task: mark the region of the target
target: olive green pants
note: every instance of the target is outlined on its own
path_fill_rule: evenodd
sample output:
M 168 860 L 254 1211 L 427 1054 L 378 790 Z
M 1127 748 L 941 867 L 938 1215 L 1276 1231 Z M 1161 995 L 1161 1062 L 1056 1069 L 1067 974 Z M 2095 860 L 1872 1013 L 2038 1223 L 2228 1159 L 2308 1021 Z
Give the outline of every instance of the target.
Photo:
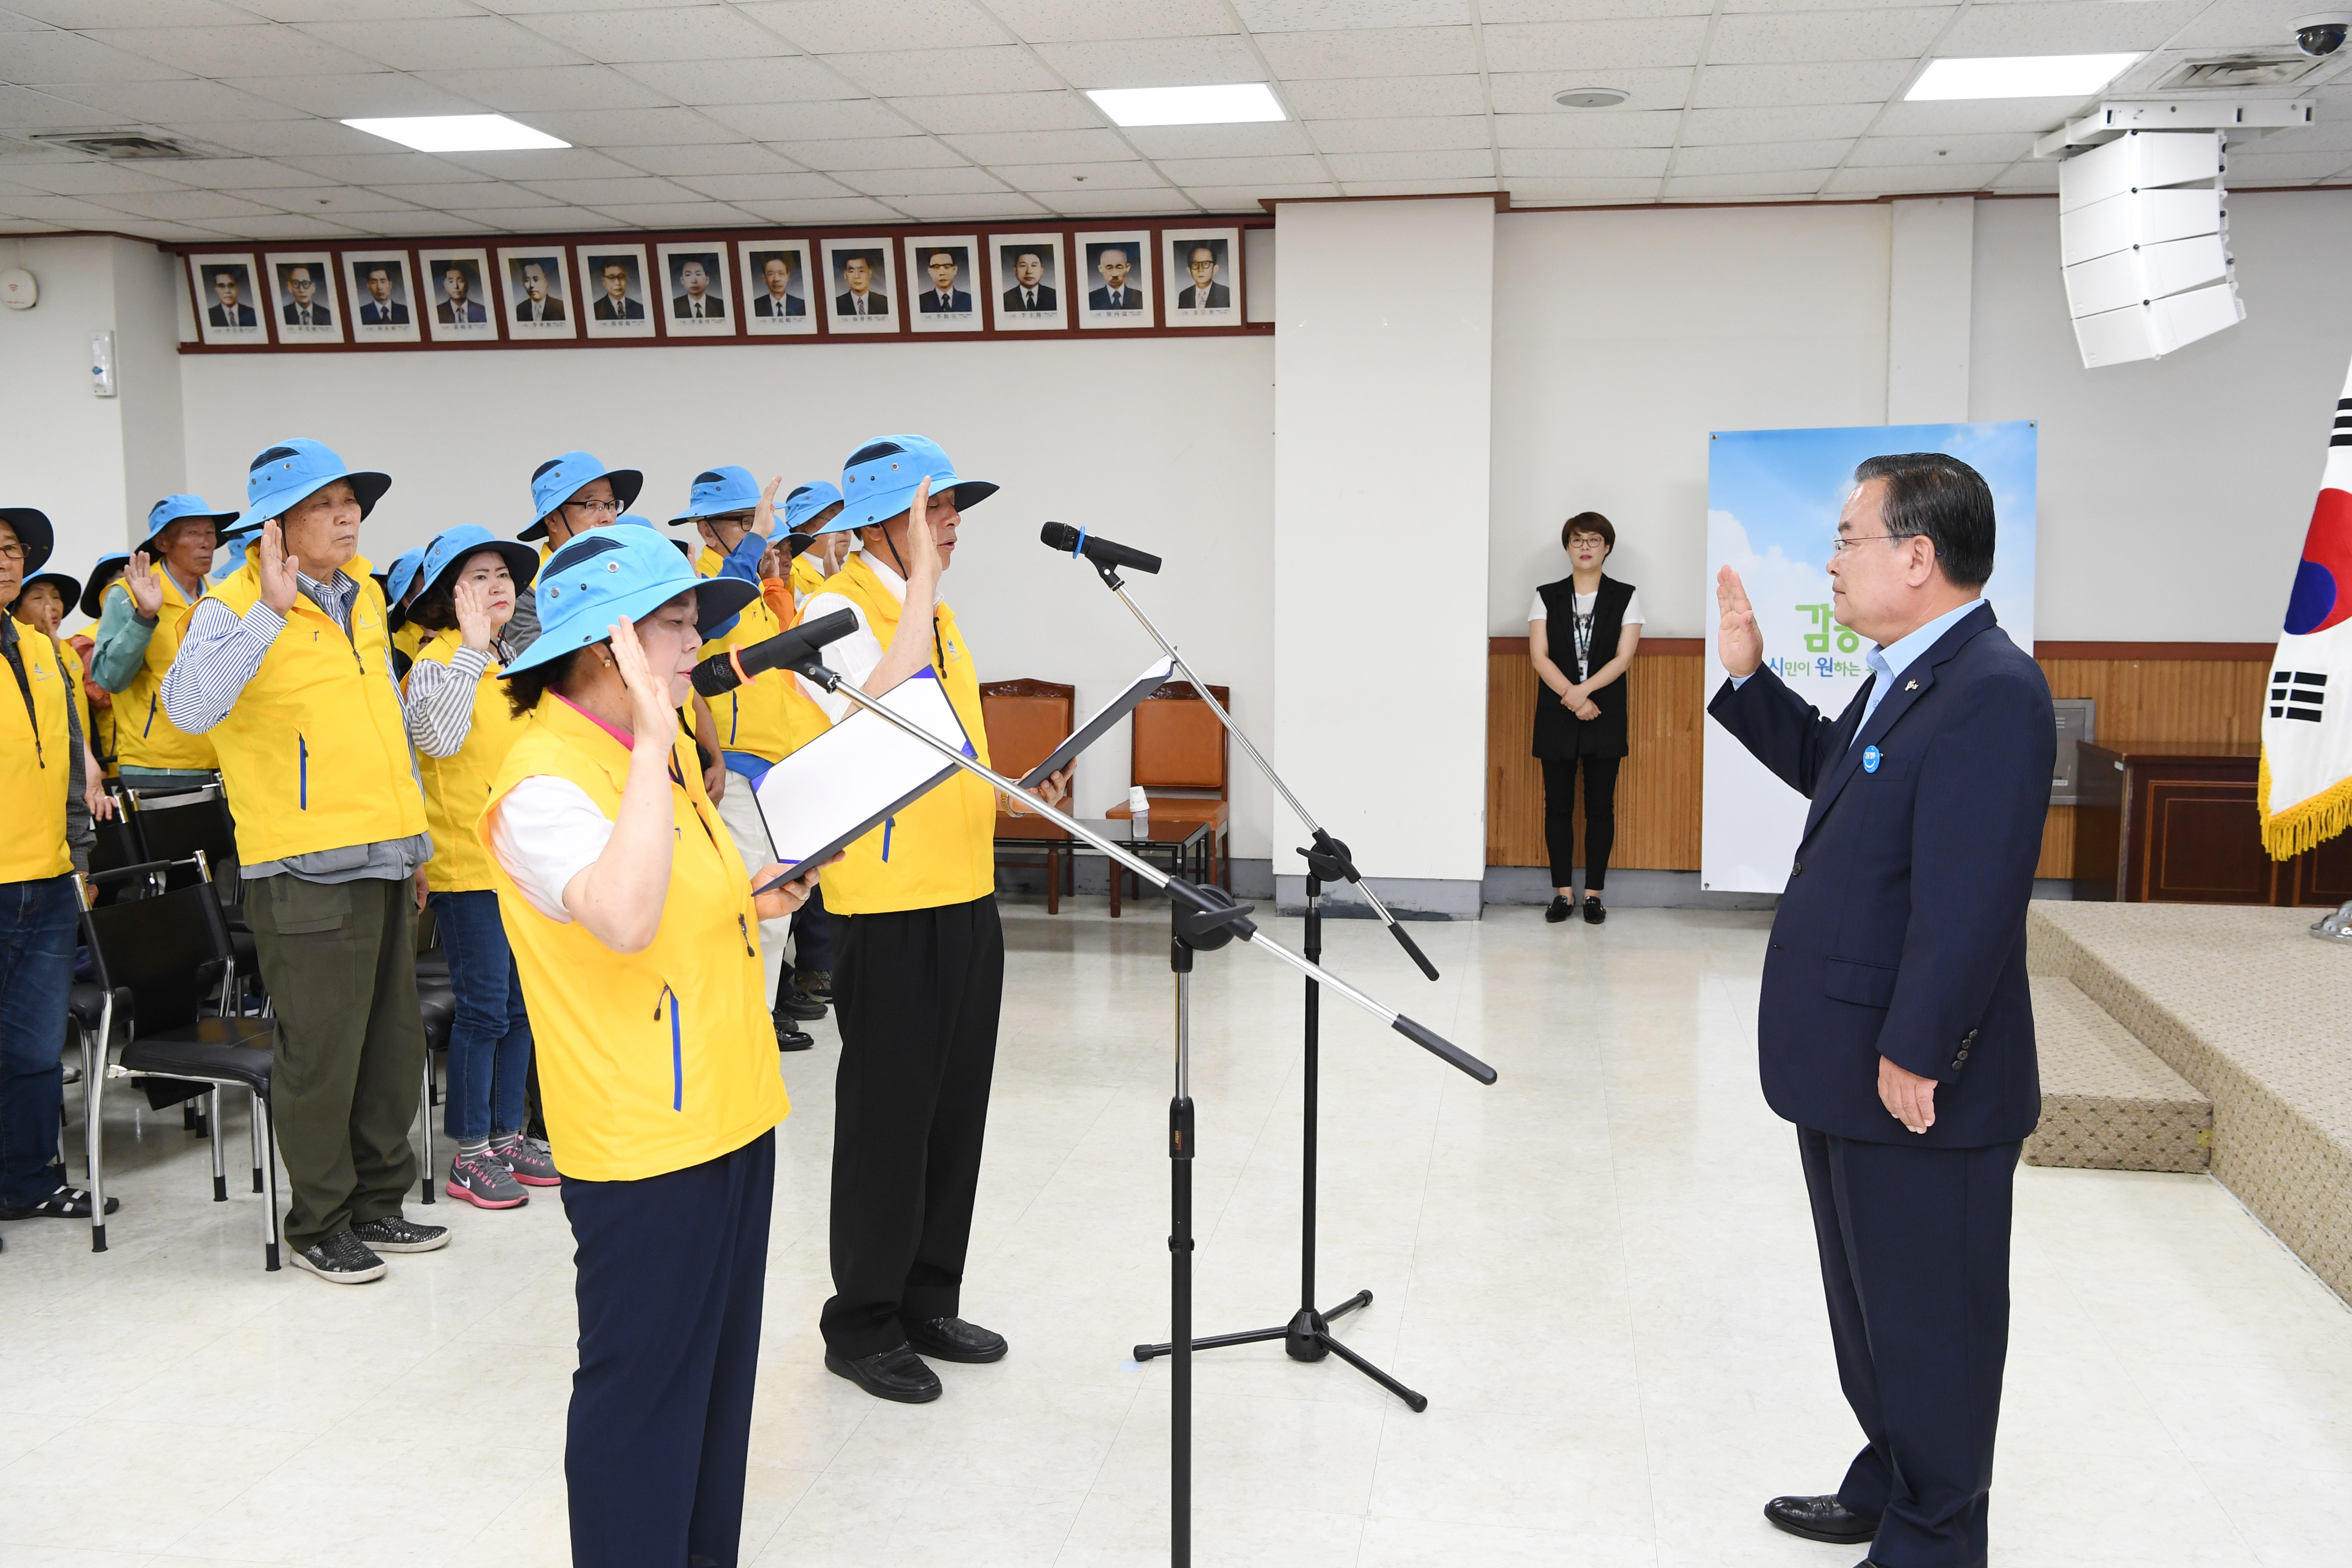
M 407 1133 L 416 1116 L 425 1051 L 415 983 L 412 883 L 372 879 L 326 886 L 280 873 L 247 884 L 245 908 L 276 1022 L 271 1094 L 278 1146 L 288 1174 L 291 1205 L 283 1227 L 287 1243 L 298 1249 L 358 1224 L 398 1214 L 418 1171 Z

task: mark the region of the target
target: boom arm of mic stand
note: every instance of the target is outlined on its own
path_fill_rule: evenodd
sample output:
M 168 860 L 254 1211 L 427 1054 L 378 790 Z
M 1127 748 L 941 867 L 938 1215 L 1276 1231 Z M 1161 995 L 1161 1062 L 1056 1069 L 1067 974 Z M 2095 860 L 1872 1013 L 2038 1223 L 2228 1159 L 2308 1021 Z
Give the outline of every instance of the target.
M 1491 1085 L 1498 1077 L 1492 1067 L 1414 1020 L 1384 1006 L 1312 962 L 1285 947 L 1244 918 L 1224 916 L 1219 922 L 1322 985 L 1327 986 L 1480 1083 Z M 997 773 L 842 679 L 814 657 L 791 667 L 799 674 L 879 718 L 970 773 L 1013 795 L 1025 794 L 1018 783 Z M 1066 813 L 1033 796 L 1028 805 L 1194 912 L 1208 913 L 1220 908 L 1208 893 L 1109 841 Z
M 1323 830 L 1179 652 L 1129 595 L 1115 569 L 1096 563 L 1097 573 L 1136 618 L 1211 709 L 1229 734 L 1236 740 L 1259 770 L 1309 829 L 1323 855 L 1337 853 L 1334 863 L 1340 875 L 1327 875 L 1317 869 L 1320 880 L 1351 882 L 1429 980 L 1437 981 L 1440 973 L 1407 934 L 1397 919 L 1358 872 L 1342 846 Z M 1316 856 L 1307 855 L 1312 868 Z

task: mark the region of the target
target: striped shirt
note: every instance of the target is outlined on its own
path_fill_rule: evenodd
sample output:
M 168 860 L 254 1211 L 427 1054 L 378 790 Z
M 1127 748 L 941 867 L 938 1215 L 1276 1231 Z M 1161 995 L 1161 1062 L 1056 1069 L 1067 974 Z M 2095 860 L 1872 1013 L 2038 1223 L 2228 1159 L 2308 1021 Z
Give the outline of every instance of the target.
M 420 658 L 409 670 L 403 715 L 411 742 L 425 756 L 446 758 L 457 754 L 470 734 L 477 689 L 490 661 L 495 658 L 502 666 L 519 656 L 501 640 L 494 637 L 490 652 L 479 652 L 460 645 L 446 662 Z

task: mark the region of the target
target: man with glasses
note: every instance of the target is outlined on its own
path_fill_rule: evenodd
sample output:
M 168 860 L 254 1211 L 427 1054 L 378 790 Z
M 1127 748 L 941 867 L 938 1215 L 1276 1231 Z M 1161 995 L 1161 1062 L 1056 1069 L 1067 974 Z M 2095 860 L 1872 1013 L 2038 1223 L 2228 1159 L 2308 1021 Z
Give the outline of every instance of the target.
M 325 327 L 333 325 L 332 314 L 326 305 L 316 300 L 316 280 L 309 266 L 297 264 L 286 273 L 287 287 L 291 297 L 283 310 L 284 324 L 292 327 Z
M 593 314 L 597 321 L 619 321 L 645 320 L 645 305 L 629 296 L 629 268 L 620 258 L 611 258 L 603 260 L 600 274 L 604 293 L 595 302 Z
M 643 485 L 640 470 L 609 470 L 591 453 L 574 450 L 542 463 L 533 471 L 531 485 L 535 520 L 516 536 L 524 542 L 539 543 L 541 562 L 577 533 L 613 523 L 633 502 Z M 518 589 L 514 611 L 503 636 L 518 656 L 536 640 L 540 628 L 533 589 Z
M 217 302 L 207 310 L 207 323 L 213 327 L 226 329 L 257 327 L 257 321 L 253 307 L 240 302 L 243 278 L 238 270 L 222 268 L 214 275 L 213 281 Z
M 1181 291 L 1178 301 L 1179 310 L 1224 310 L 1231 308 L 1230 286 L 1215 281 L 1217 260 L 1215 250 L 1208 243 L 1197 243 L 1189 251 L 1188 269 L 1193 280 L 1192 286 Z

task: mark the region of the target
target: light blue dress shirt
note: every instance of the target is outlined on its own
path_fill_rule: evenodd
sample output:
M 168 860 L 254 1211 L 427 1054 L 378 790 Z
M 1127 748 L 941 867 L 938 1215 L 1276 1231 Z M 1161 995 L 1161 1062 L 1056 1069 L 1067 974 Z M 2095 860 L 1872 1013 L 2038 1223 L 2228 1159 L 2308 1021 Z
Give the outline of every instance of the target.
M 1856 741 L 1867 727 L 1878 706 L 1895 688 L 1895 680 L 1949 629 L 1985 601 L 1981 595 L 1934 619 L 1889 646 L 1874 646 L 1864 655 L 1865 662 L 1877 677 L 1866 700 L 1862 720 L 1855 731 Z

